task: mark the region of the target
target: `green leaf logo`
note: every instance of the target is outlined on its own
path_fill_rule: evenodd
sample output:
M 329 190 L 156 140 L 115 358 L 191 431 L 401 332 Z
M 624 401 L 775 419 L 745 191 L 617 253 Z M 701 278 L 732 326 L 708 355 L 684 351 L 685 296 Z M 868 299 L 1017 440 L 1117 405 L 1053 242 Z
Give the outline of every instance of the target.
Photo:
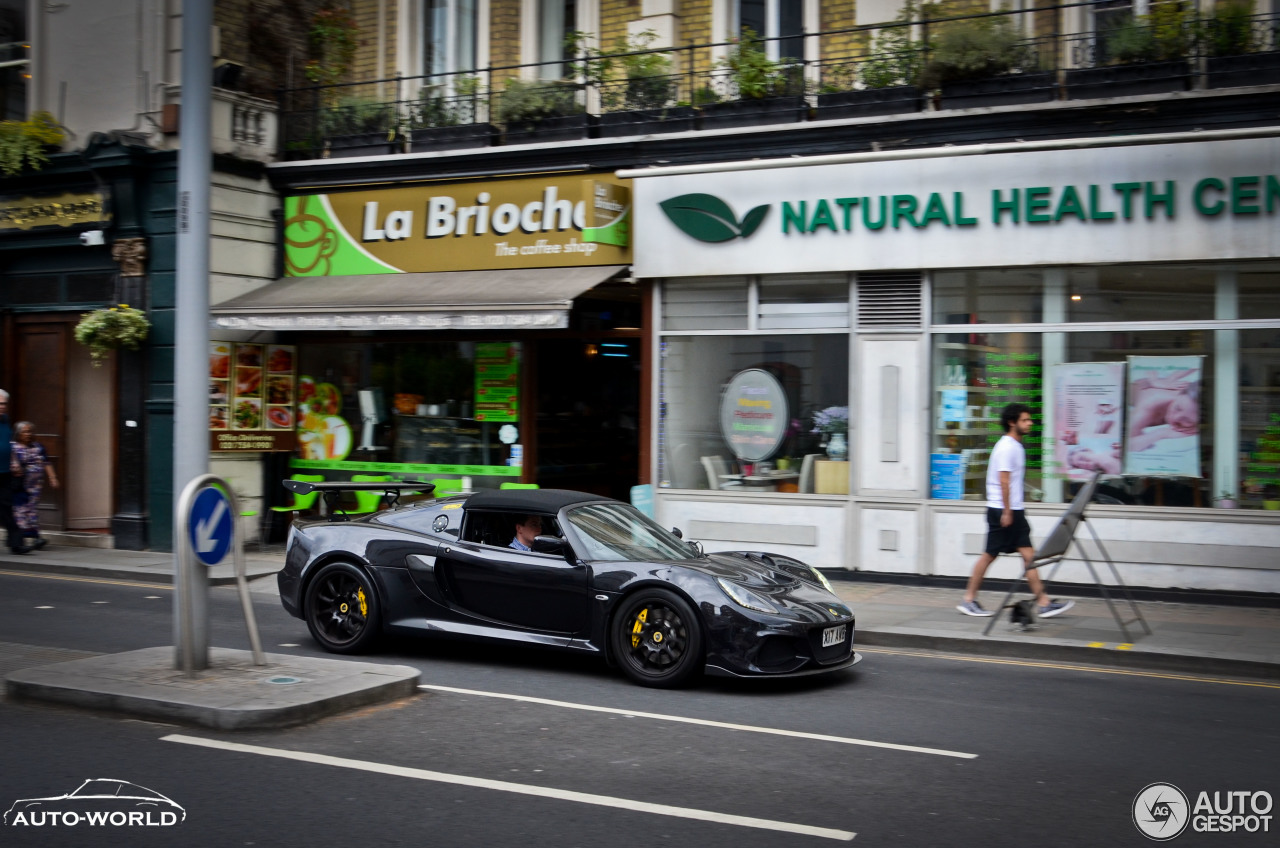
M 681 231 L 698 240 L 710 243 L 718 243 L 751 236 L 767 216 L 770 207 L 766 204 L 754 208 L 739 222 L 730 207 L 721 199 L 709 194 L 694 193 L 671 198 L 659 204 L 666 215 Z

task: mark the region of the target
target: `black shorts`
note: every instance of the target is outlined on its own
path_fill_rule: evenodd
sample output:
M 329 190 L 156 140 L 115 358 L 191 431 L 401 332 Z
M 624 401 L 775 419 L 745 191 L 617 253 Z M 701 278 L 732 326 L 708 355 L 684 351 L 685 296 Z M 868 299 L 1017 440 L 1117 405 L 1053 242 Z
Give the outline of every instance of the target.
M 1005 553 L 1015 553 L 1021 548 L 1031 548 L 1030 527 L 1023 510 L 1012 510 L 1012 522 L 1007 528 L 1000 525 L 1002 510 L 988 507 L 987 512 L 988 532 L 984 551 L 993 557 Z

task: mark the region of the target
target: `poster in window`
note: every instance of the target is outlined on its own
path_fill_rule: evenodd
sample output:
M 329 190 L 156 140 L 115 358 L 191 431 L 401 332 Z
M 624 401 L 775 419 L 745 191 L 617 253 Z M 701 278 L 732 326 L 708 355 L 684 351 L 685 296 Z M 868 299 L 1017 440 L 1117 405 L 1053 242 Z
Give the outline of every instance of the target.
M 519 387 L 518 382 L 519 360 L 519 343 L 477 343 L 475 349 L 475 417 L 478 421 L 501 422 L 513 422 L 519 419 Z
M 1182 477 L 1201 477 L 1200 428 L 1202 405 L 1203 356 L 1130 356 L 1128 360 L 1128 394 L 1126 414 L 1124 474 L 1130 475 Z
M 1122 468 L 1124 379 L 1125 363 L 1067 363 L 1051 366 L 1050 377 L 1054 418 L 1053 446 L 1056 470 L 1066 479 L 1082 482 L 1087 481 L 1097 471 L 1110 475 L 1120 475 Z

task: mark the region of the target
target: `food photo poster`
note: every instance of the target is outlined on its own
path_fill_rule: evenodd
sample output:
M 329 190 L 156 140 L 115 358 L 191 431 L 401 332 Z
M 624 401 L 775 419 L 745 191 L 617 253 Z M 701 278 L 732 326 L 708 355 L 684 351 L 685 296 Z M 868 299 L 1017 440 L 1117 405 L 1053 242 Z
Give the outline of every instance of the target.
M 1190 477 L 1201 477 L 1200 446 L 1201 397 L 1204 356 L 1189 356 L 1129 356 L 1128 362 L 1127 406 L 1126 410 L 1124 473 L 1132 475 Z
M 1065 363 L 1051 366 L 1050 374 L 1054 403 L 1054 459 L 1057 469 L 1065 479 L 1083 482 L 1099 471 L 1107 475 L 1119 475 L 1122 469 L 1123 423 L 1125 380 L 1125 363 Z
M 245 438 L 234 438 L 227 434 L 214 439 L 214 450 L 269 450 L 292 449 L 296 410 L 297 383 L 295 373 L 296 350 L 295 346 L 209 341 L 209 430 L 245 433 Z M 263 431 L 279 431 L 288 437 L 282 440 Z

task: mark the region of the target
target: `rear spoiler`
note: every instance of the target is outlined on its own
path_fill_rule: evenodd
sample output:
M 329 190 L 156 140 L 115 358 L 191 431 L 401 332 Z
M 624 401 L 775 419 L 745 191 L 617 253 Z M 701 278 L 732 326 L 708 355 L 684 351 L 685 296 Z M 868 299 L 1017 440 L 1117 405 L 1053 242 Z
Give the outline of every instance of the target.
M 328 514 L 333 515 L 343 513 L 338 505 L 339 493 L 346 491 L 381 491 L 388 506 L 395 506 L 398 502 L 401 494 L 407 492 L 429 494 L 437 487 L 431 482 L 397 481 L 371 482 L 328 481 L 316 482 L 286 479 L 281 482 L 287 490 L 297 495 L 307 495 L 319 492 L 324 499 Z

